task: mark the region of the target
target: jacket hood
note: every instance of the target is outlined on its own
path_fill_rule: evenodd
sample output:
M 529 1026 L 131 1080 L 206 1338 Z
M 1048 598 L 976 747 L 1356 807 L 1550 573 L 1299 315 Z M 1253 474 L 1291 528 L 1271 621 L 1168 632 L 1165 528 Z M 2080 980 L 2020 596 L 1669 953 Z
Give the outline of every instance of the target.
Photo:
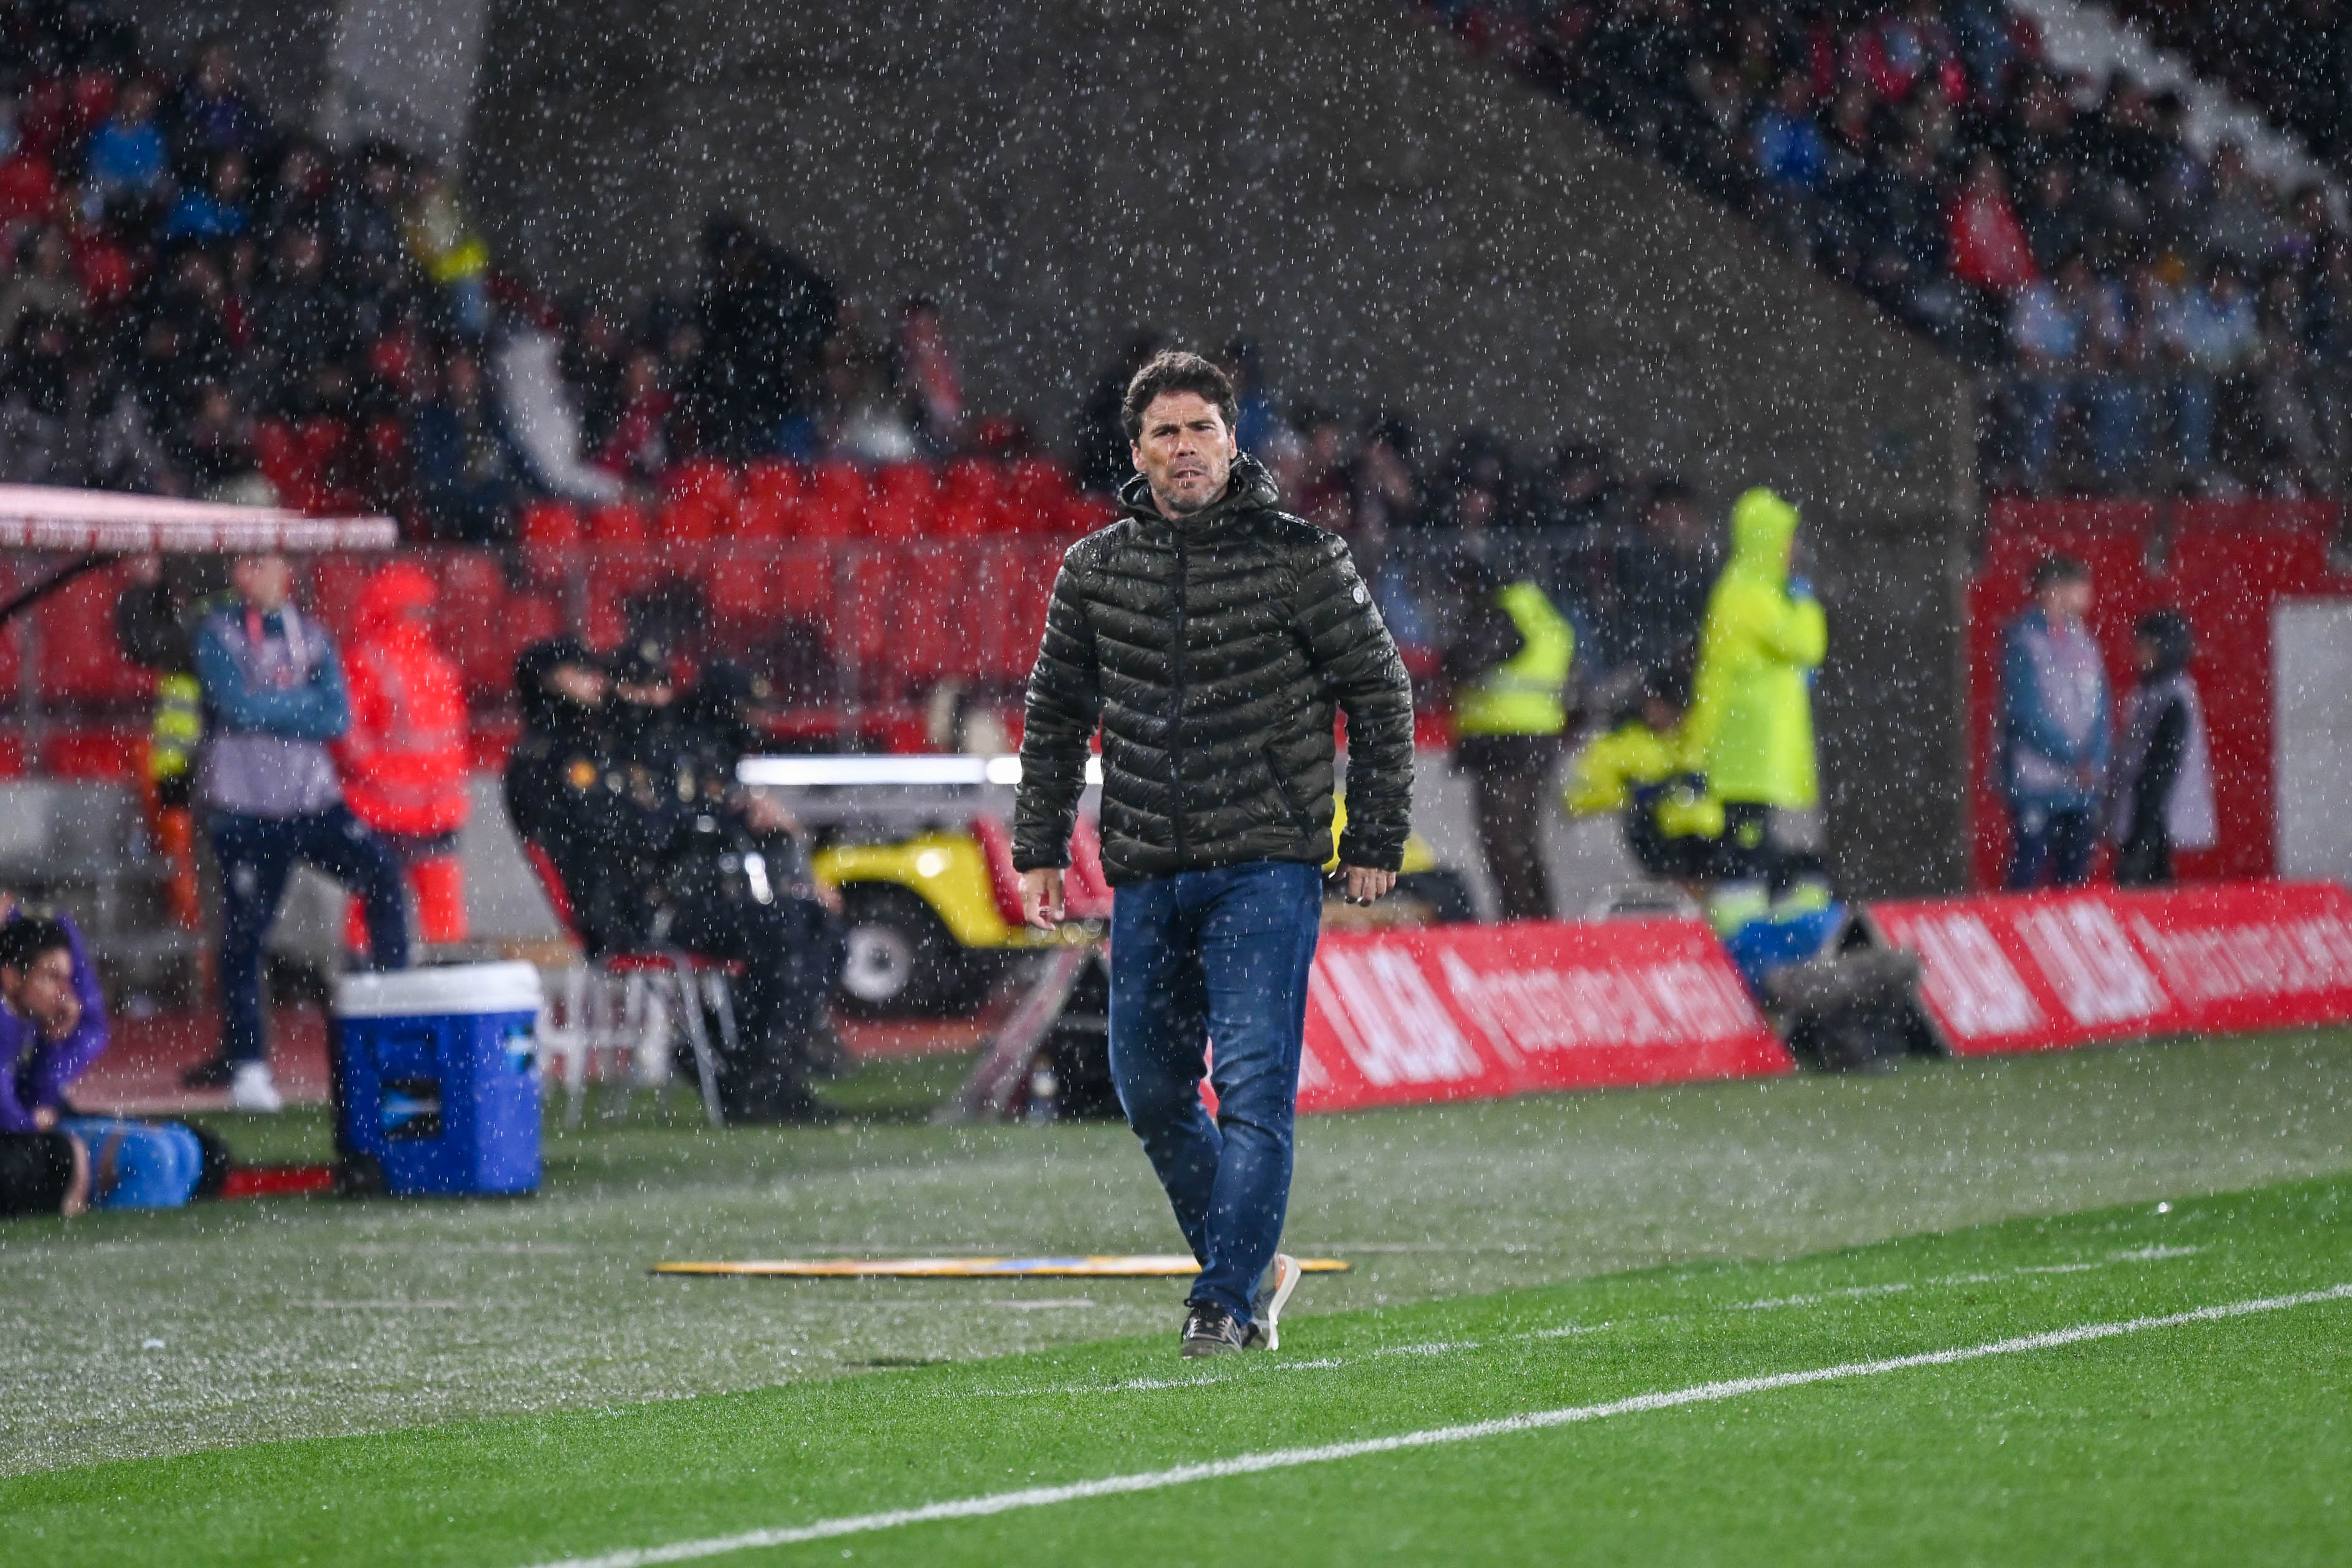
M 1788 548 L 1801 521 L 1797 509 L 1770 489 L 1759 486 L 1741 494 L 1733 505 L 1730 518 L 1732 568 L 1783 584 L 1788 578 Z
M 368 582 L 357 606 L 357 625 L 362 631 L 380 632 L 397 625 L 408 611 L 432 607 L 437 601 L 437 587 L 432 576 L 421 567 L 409 562 L 396 562 L 383 568 Z
M 1278 489 L 1271 472 L 1256 458 L 1244 452 L 1234 459 L 1225 494 L 1204 509 L 1173 523 L 1189 532 L 1244 511 L 1276 509 L 1280 500 Z M 1167 523 L 1153 500 L 1147 478 L 1139 472 L 1121 487 L 1118 497 L 1126 513 L 1149 521 Z

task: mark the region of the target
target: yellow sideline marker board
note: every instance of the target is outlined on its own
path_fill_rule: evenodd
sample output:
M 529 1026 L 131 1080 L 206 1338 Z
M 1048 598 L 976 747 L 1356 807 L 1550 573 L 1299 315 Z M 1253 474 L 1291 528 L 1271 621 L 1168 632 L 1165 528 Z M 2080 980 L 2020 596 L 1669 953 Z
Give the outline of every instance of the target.
M 1202 1266 L 1189 1255 L 1099 1255 L 1013 1258 L 924 1258 L 869 1259 L 756 1260 L 728 1262 L 659 1262 L 651 1268 L 656 1274 L 810 1278 L 940 1278 L 945 1279 L 1027 1277 L 1077 1278 L 1146 1278 L 1188 1276 L 1197 1273 Z M 1336 1258 L 1306 1258 L 1299 1261 L 1304 1273 L 1346 1272 L 1351 1266 Z

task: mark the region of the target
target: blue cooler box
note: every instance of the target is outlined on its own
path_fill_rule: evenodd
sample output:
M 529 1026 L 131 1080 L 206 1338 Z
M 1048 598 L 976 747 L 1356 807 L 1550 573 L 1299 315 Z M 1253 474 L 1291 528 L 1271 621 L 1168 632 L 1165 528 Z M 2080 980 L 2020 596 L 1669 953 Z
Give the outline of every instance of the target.
M 380 1165 L 384 1190 L 395 1195 L 512 1194 L 535 1191 L 541 1177 L 541 1113 L 533 1041 L 541 999 L 538 971 L 529 963 L 493 963 L 346 975 L 338 986 L 339 1144 L 345 1158 L 362 1157 Z

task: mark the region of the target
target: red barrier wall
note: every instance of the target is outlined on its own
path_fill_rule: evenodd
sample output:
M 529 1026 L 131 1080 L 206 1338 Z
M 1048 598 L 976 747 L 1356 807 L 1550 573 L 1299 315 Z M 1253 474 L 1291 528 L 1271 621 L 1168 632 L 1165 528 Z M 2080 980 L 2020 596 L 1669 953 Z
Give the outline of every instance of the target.
M 2265 877 L 2275 870 L 2273 773 L 2272 611 L 2287 597 L 2352 597 L 2352 578 L 2331 569 L 2327 547 L 2338 526 L 2339 508 L 2333 502 L 2043 501 L 1996 500 L 1990 509 L 1982 564 L 1969 585 L 1966 608 L 1972 786 L 1973 868 L 1978 887 L 2000 887 L 2009 853 L 2009 826 L 1995 783 L 1993 748 L 2001 633 L 2026 604 L 2025 579 L 2036 563 L 2054 553 L 2078 556 L 2092 568 L 2095 598 L 2092 619 L 2118 701 L 2133 681 L 2131 623 L 2148 608 L 2177 607 L 2193 626 L 2200 653 L 2193 668 L 2208 716 L 2220 813 L 2220 841 L 2213 849 L 2179 858 L 2184 879 Z
M 1788 1072 L 1794 1068 L 1706 925 L 1696 919 L 1445 927 L 1389 933 L 1328 933 L 1321 940 L 1310 990 L 1299 1109 L 1314 1111 Z
M 1864 916 L 1879 940 L 1916 952 L 1923 961 L 1922 999 L 1948 1045 L 1958 1055 L 1982 1055 L 2068 1047 L 2104 1040 L 2338 1023 L 2352 1020 L 2352 893 L 2334 882 L 2232 882 L 2142 891 L 2090 890 L 1873 905 Z

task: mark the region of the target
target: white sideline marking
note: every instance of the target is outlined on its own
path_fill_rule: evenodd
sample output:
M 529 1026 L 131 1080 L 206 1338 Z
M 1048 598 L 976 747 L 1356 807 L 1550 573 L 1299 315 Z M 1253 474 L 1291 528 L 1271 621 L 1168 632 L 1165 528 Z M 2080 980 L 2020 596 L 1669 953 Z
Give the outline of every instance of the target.
M 1727 1380 L 1621 1399 L 1344 1443 L 1289 1448 L 1075 1483 L 984 1495 L 892 1510 L 552 1562 L 540 1568 L 642 1568 L 752 1550 L 871 1532 L 918 1523 L 987 1517 L 1017 1510 L 1543 1429 L 1612 1417 L 1720 1401 L 1793 1387 L 2050 1349 L 2170 1327 L 2238 1318 L 2352 1298 L 2352 1282 L 2323 1289 L 2210 1306 L 2171 1314 L 2062 1329 L 1969 1346 L 1797 1372 Z

